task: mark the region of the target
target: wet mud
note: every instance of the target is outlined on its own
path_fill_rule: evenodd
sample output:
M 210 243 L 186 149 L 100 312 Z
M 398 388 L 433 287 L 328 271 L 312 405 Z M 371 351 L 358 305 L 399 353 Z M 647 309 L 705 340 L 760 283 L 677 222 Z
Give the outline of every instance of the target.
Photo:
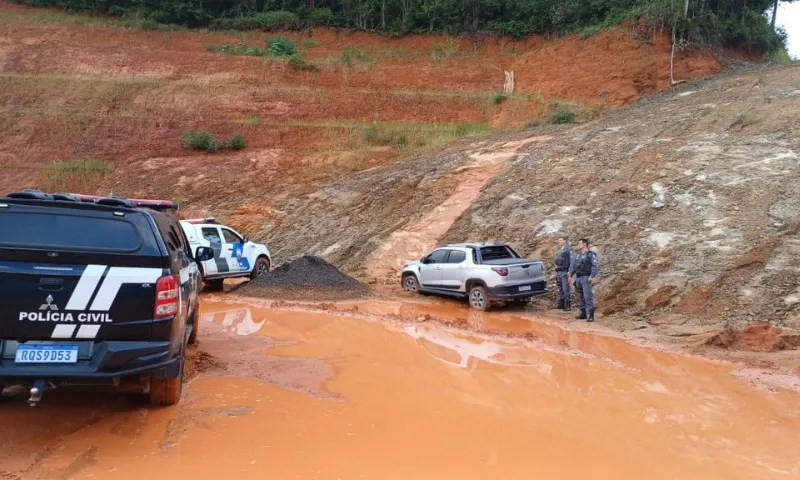
M 191 378 L 177 407 L 152 409 L 135 395 L 106 389 L 64 389 L 47 393 L 43 402 L 33 410 L 14 397 L 0 406 L 0 479 L 89 478 L 118 479 L 159 478 L 316 478 L 445 479 L 526 478 L 771 479 L 800 478 L 800 394 L 782 389 L 769 393 L 732 374 L 734 365 L 649 348 L 595 332 L 566 331 L 543 322 L 532 322 L 513 312 L 475 315 L 467 310 L 449 327 L 435 318 L 453 316 L 445 304 L 418 304 L 411 302 L 357 302 L 306 307 L 299 304 L 267 308 L 257 302 L 234 304 L 213 296 L 203 299 L 199 345 L 191 356 Z M 461 326 L 460 321 L 493 329 L 494 333 L 470 333 Z M 527 338 L 505 334 L 527 330 Z

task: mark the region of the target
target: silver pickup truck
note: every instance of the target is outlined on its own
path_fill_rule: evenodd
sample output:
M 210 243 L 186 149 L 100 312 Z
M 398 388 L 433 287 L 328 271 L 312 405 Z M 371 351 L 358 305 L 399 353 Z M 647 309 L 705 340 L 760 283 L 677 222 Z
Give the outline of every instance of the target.
M 401 284 L 406 291 L 450 296 L 458 298 L 468 298 L 471 307 L 483 311 L 489 310 L 492 301 L 500 301 L 529 302 L 535 296 L 547 293 L 545 265 L 541 260 L 530 260 L 523 258 L 508 245 L 500 243 L 465 243 L 445 245 L 436 249 L 418 261 L 410 262 L 404 265 L 401 276 Z

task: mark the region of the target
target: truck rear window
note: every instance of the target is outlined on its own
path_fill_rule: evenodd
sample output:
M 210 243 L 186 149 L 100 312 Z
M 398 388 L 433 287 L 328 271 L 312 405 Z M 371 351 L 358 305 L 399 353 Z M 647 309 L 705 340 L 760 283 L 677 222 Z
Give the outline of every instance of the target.
M 43 249 L 50 248 L 57 249 L 131 252 L 140 249 L 141 240 L 137 230 L 131 222 L 123 219 L 102 218 L 72 215 L 61 215 L 46 213 L 32 213 L 2 212 L 0 216 L 0 246 L 24 248 Z
M 518 258 L 513 252 L 512 250 L 505 246 L 493 246 L 489 247 L 481 247 L 480 249 L 481 257 L 484 262 L 497 260 Z

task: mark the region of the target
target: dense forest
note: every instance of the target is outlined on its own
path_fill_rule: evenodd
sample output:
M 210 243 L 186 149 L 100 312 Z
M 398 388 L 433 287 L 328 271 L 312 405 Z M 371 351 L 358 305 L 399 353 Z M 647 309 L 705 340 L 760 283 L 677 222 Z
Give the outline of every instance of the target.
M 176 24 L 191 27 L 280 30 L 325 26 L 377 31 L 398 35 L 407 33 L 434 32 L 454 33 L 487 31 L 520 38 L 533 34 L 553 35 L 575 32 L 589 33 L 629 18 L 643 18 L 655 24 L 671 25 L 676 21 L 681 37 L 693 43 L 724 44 L 762 53 L 782 49 L 785 45 L 785 35 L 772 27 L 765 13 L 776 4 L 778 0 L 15 0 L 28 5 L 59 6 L 70 11 L 89 11 L 125 17 L 136 17 L 163 24 Z

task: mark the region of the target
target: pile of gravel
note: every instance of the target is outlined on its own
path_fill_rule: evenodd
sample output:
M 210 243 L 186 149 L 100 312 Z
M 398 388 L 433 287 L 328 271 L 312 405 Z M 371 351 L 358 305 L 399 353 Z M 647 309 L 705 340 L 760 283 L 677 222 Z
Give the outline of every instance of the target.
M 369 290 L 367 286 L 354 278 L 342 273 L 338 268 L 319 257 L 313 256 L 304 256 L 284 264 L 265 275 L 242 285 L 237 289 L 241 294 L 257 296 L 277 296 L 285 298 L 333 299 L 360 297 L 366 295 Z

